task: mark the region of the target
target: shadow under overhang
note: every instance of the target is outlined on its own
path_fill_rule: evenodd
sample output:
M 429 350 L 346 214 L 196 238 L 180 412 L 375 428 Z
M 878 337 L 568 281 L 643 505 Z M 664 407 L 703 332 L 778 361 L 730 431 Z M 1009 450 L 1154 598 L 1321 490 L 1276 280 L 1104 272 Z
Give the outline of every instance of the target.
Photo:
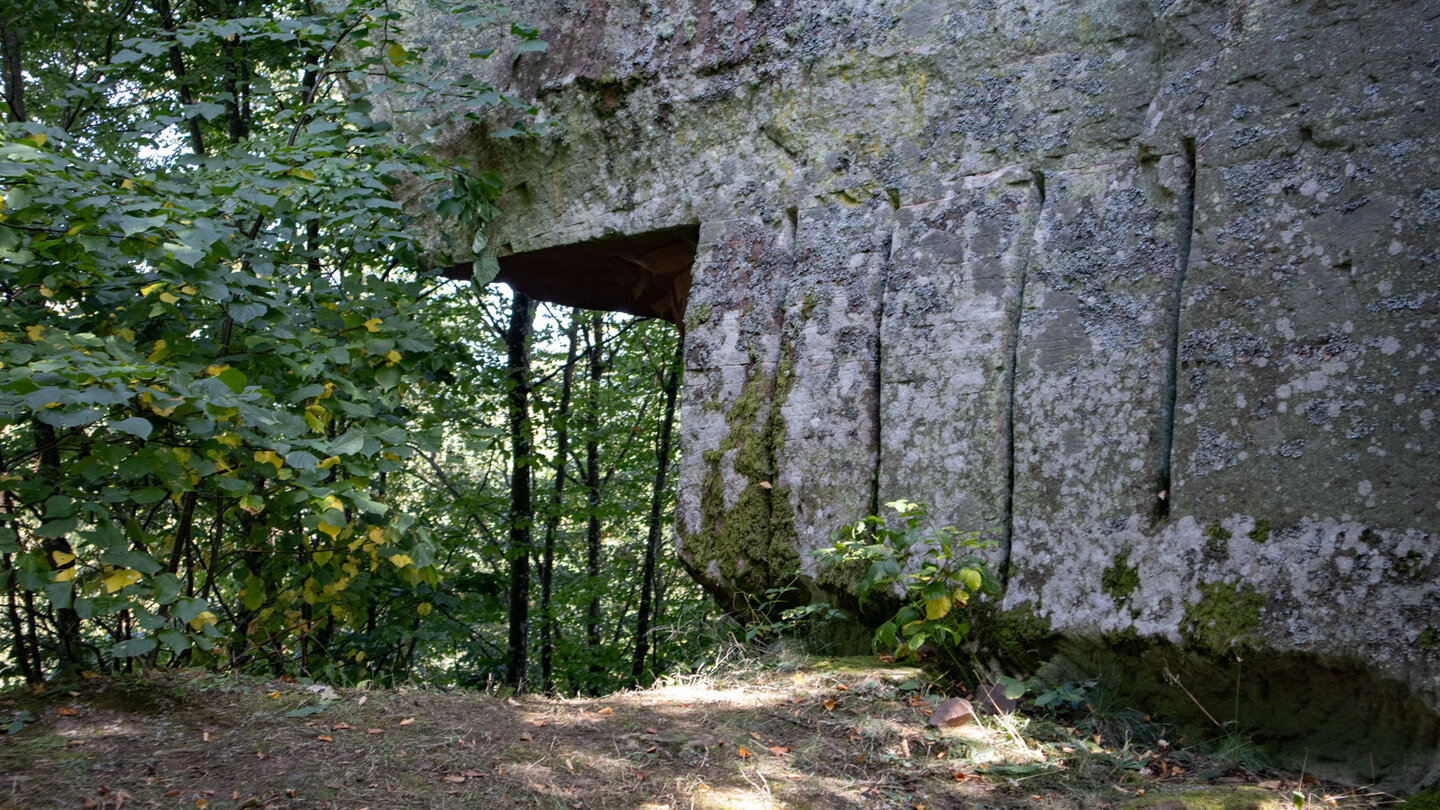
M 500 271 L 494 280 L 505 283 L 535 299 L 580 308 L 620 312 L 663 319 L 682 327 L 698 242 L 699 226 L 689 225 L 625 236 L 609 237 L 498 257 Z M 472 263 L 457 264 L 446 271 L 446 277 L 465 279 L 473 274 Z

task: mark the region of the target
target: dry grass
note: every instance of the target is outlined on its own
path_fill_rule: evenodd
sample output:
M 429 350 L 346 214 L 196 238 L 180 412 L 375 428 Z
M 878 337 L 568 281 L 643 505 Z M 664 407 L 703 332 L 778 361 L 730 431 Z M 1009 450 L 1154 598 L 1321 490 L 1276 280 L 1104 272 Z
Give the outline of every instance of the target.
M 1288 804 L 1294 776 L 1249 771 L 1094 718 L 1002 715 L 943 732 L 924 725 L 928 710 L 939 698 L 916 670 L 857 660 L 809 660 L 793 657 L 756 663 L 741 660 L 708 675 L 596 699 L 556 699 L 402 689 L 364 692 L 192 673 L 159 673 L 132 680 L 97 679 L 41 692 L 21 691 L 0 695 L 0 732 L 11 717 L 34 717 L 19 733 L 0 737 L 0 808 L 345 808 L 849 808 L 1080 808 L 1117 806 L 1197 785 L 1251 785 Z M 1327 794 L 1339 806 L 1373 807 L 1377 798 L 1306 784 L 1316 807 Z

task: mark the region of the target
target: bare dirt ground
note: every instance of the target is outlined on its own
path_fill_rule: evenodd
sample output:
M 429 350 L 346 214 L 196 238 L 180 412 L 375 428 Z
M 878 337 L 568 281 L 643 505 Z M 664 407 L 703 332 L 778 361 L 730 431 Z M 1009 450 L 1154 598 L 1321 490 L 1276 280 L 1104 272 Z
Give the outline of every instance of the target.
M 364 691 L 188 672 L 156 673 L 128 679 L 106 678 L 0 694 L 0 810 L 43 808 L 240 808 L 378 810 L 385 808 L 1070 808 L 1144 807 L 1230 810 L 1312 806 L 1375 807 L 1394 802 L 1386 796 L 1260 768 L 1245 757 L 1203 754 L 1136 715 L 1101 716 L 1089 711 L 986 716 L 958 729 L 927 728 L 927 714 L 941 698 L 916 670 L 867 661 L 807 659 L 756 666 L 588 700 L 403 689 Z

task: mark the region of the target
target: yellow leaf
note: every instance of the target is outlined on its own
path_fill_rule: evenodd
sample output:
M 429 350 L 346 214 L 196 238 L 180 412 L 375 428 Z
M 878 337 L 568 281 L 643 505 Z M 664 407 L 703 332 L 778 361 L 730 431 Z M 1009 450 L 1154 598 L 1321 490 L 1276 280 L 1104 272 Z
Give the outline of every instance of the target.
M 949 596 L 942 596 L 940 598 L 926 601 L 926 614 L 927 620 L 936 620 L 942 618 L 949 613 L 953 605 Z
M 329 469 L 337 465 L 342 460 L 337 456 L 331 456 L 318 463 L 318 467 L 321 469 Z
M 219 618 L 210 611 L 203 611 L 187 624 L 195 631 L 200 631 L 206 624 L 216 624 Z
M 53 578 L 55 582 L 71 581 L 75 578 L 78 569 L 74 567 L 70 567 L 57 572 Z
M 406 55 L 406 51 L 404 47 L 398 43 L 392 43 L 387 50 L 387 54 L 390 59 L 395 65 L 399 66 L 404 63 Z
M 197 292 L 197 288 L 191 285 L 186 284 L 188 285 L 183 285 L 180 289 L 180 293 L 188 295 L 193 295 Z
M 379 331 L 379 325 L 383 323 L 383 319 L 376 317 L 372 317 L 364 322 L 364 327 L 371 333 Z
M 390 562 L 397 567 L 402 568 L 413 564 L 412 558 L 407 555 L 398 553 L 388 558 Z
M 43 285 L 39 289 L 41 296 L 47 298 L 52 298 L 55 294 L 55 290 L 49 288 Z
M 147 361 L 152 362 L 159 362 L 166 358 L 169 354 L 167 343 L 164 339 L 156 340 L 155 347 L 151 354 L 147 357 Z
M 45 143 L 48 137 L 43 133 L 36 132 L 21 140 L 30 143 L 37 147 L 42 147 Z
M 305 180 L 312 181 L 316 180 L 314 172 L 308 169 L 298 168 L 292 168 L 286 173 Z
M 326 510 L 343 510 L 344 506 L 342 501 L 336 495 L 329 495 L 322 501 L 322 508 Z
M 227 365 L 213 364 L 204 369 L 207 376 L 217 376 L 231 367 Z
M 382 544 L 385 540 L 385 534 L 383 528 L 376 526 L 378 527 L 372 527 L 367 534 L 368 539 L 377 544 Z
M 216 441 L 227 447 L 233 449 L 238 447 L 242 441 L 240 437 L 236 435 L 227 433 L 220 436 L 216 437 Z
M 58 550 L 50 553 L 56 565 L 59 566 L 64 565 L 76 559 L 76 555 Z
M 265 696 L 269 699 L 277 699 L 280 695 L 280 691 L 272 691 Z
M 960 577 L 966 588 L 973 592 L 979 590 L 983 583 L 983 578 L 980 572 L 972 568 L 965 568 L 960 571 Z
M 141 288 L 142 297 L 147 297 L 157 289 L 163 287 L 165 283 L 162 281 L 157 281 L 145 286 Z
M 32 342 L 40 340 L 44 332 L 44 327 L 39 325 L 33 325 L 26 327 L 26 335 Z
M 105 579 L 103 583 L 107 593 L 113 593 L 140 581 L 142 576 L 139 572 L 129 569 L 119 569 Z
M 337 537 L 344 527 L 340 526 L 334 526 L 321 520 L 317 527 L 319 531 L 330 536 L 332 540 Z
M 128 178 L 123 180 L 121 184 L 121 188 L 127 190 L 133 190 L 135 187 L 134 181 Z
M 424 602 L 417 606 L 417 614 L 421 616 L 429 615 L 433 610 L 433 605 L 428 602 Z
M 277 470 L 283 467 L 283 459 L 279 454 L 273 451 L 265 450 L 267 451 L 256 451 L 253 455 L 253 460 L 258 463 L 267 463 L 271 464 L 277 468 Z
M 400 362 L 402 355 L 397 351 L 392 349 L 383 356 L 392 364 Z
M 74 236 L 82 230 L 83 226 L 78 224 L 74 226 L 67 230 L 67 236 Z
M 128 328 L 124 328 L 117 330 L 116 335 L 118 335 L 128 342 L 134 343 L 135 335 L 134 331 Z

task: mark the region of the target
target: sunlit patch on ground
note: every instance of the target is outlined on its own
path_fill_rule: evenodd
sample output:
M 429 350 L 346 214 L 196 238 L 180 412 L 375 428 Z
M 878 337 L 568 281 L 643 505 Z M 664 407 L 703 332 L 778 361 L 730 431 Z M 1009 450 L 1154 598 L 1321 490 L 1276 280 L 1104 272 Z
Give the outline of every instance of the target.
M 28 717 L 15 734 L 0 739 L 0 810 L 40 808 L 326 808 L 645 808 L 649 810 L 744 808 L 1119 808 L 1192 789 L 1248 790 L 1247 803 L 1259 795 L 1291 807 L 1297 789 L 1315 806 L 1371 807 L 1379 798 L 1200 754 L 1162 739 L 1160 729 L 1082 713 L 986 716 L 955 730 L 927 727 L 927 714 L 941 698 L 917 671 L 856 659 L 836 661 L 794 659 L 736 666 L 721 675 L 681 679 L 649 689 L 590 699 L 398 690 L 382 691 L 326 690 L 240 678 L 178 673 L 122 682 L 98 680 L 37 694 L 23 691 L 0 695 L 0 719 Z

